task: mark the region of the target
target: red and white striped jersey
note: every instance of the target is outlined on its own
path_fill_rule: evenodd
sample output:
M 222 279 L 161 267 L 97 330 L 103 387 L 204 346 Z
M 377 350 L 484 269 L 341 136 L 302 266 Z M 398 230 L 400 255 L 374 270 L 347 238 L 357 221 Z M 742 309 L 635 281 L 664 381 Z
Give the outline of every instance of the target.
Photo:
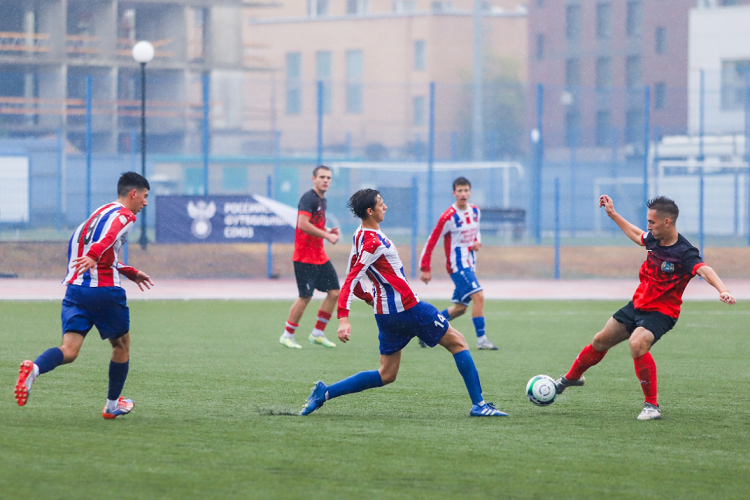
M 461 210 L 454 204 L 443 213 L 429 237 L 420 257 L 420 270 L 430 272 L 432 252 L 441 237 L 444 237 L 444 247 L 446 258 L 446 268 L 449 274 L 455 273 L 468 268 L 475 272 L 476 262 L 475 254 L 472 248 L 475 242 L 482 242 L 479 228 L 480 218 L 480 208 L 469 204 L 466 210 Z
M 120 272 L 132 280 L 138 274 L 137 270 L 118 262 L 117 258 L 119 250 L 127 240 L 127 235 L 134 226 L 136 219 L 135 215 L 121 204 L 117 202 L 113 202 L 99 208 L 84 222 L 79 226 L 70 239 L 68 251 L 68 272 L 63 283 L 91 287 L 107 287 L 120 286 Z M 98 265 L 82 274 L 78 274 L 73 263 L 75 259 L 85 255 L 97 261 Z
M 373 287 L 374 314 L 393 314 L 407 310 L 415 306 L 420 301 L 410 286 L 405 276 L 401 260 L 394 244 L 380 231 L 359 227 L 355 232 L 349 262 L 346 279 L 338 300 L 338 318 L 348 317 L 352 301 L 355 296 L 362 298 L 365 294 L 361 289 L 361 280 L 366 275 L 372 283 Z

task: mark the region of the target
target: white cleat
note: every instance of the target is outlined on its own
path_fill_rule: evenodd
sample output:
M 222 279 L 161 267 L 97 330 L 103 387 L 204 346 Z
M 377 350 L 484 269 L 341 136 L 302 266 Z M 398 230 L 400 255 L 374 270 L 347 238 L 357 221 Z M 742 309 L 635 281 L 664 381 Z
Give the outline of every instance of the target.
M 479 338 L 477 342 L 477 348 L 480 350 L 498 350 L 498 348 L 488 340 L 486 336 L 482 336 L 484 337 Z
M 288 348 L 297 349 L 302 349 L 302 346 L 296 343 L 294 339 L 295 338 L 288 338 L 283 335 L 279 338 L 279 343 L 284 346 Z
M 644 403 L 644 407 L 642 411 L 637 418 L 639 420 L 649 420 L 660 419 L 661 417 L 660 407 L 658 405 L 654 405 L 649 403 Z

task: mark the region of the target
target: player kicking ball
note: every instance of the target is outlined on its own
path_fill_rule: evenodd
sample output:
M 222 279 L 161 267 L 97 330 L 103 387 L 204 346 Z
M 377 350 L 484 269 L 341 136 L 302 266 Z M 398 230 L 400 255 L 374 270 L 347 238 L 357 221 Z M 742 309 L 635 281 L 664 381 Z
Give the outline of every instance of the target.
M 631 301 L 609 319 L 602 331 L 596 334 L 592 343 L 584 348 L 574 362 L 569 372 L 556 381 L 557 393 L 562 393 L 567 387 L 584 385 L 584 372 L 601 361 L 609 349 L 628 339 L 635 370 L 645 397 L 644 407 L 637 420 L 661 419 L 661 410 L 657 401 L 657 369 L 650 350 L 654 343 L 675 326 L 679 316 L 683 292 L 690 280 L 697 274 L 718 291 L 720 300 L 730 305 L 736 302 L 714 270 L 703 262 L 699 251 L 677 232 L 675 224 L 679 214 L 679 209 L 673 200 L 662 196 L 649 200 L 647 204 L 648 233 L 643 231 L 620 216 L 615 210 L 612 201 L 606 194 L 599 199 L 599 205 L 630 239 L 648 250 L 648 255 L 639 272 L 640 283 Z
M 353 245 L 346 280 L 338 300 L 338 316 L 339 320 L 338 337 L 344 343 L 349 342 L 352 329 L 348 319 L 351 302 L 355 296 L 367 301 L 372 300 L 379 333 L 381 365 L 379 370 L 364 371 L 328 386 L 321 381 L 316 382 L 300 415 L 308 415 L 324 405 L 326 401 L 337 397 L 387 385 L 395 381 L 399 370 L 402 349 L 416 336 L 432 348 L 439 344 L 451 352 L 468 390 L 473 405 L 469 416 L 484 417 L 508 416 L 483 399 L 479 376 L 463 335 L 451 327 L 447 319 L 440 314 L 434 306 L 418 299 L 405 277 L 401 260 L 394 244 L 380 230 L 387 208 L 377 190 L 364 189 L 355 193 L 348 202 L 348 208 L 362 221 L 353 238 Z M 373 284 L 372 298 L 361 288 L 361 280 L 366 274 Z
M 126 172 L 120 177 L 117 188 L 118 196 L 116 201 L 100 207 L 74 232 L 69 244 L 68 273 L 63 282 L 68 286 L 62 304 L 62 346 L 47 349 L 33 361 L 28 360 L 21 362 L 20 373 L 15 388 L 15 397 L 19 406 L 27 404 L 32 385 L 37 377 L 65 364 L 72 363 L 77 357 L 88 332 L 96 325 L 102 339 L 109 339 L 113 349 L 109 370 L 109 387 L 106 404 L 102 414 L 106 420 L 130 413 L 134 405 L 133 401 L 120 397 L 129 370 L 129 311 L 126 301 L 126 294 L 120 283 L 120 273 L 134 282 L 143 290 L 154 286 L 151 278 L 142 272 L 118 262 L 118 253 L 135 223 L 137 214 L 146 206 L 150 186 L 145 178 L 134 172 Z
M 449 321 L 464 314 L 473 299 L 472 318 L 477 337 L 477 347 L 481 350 L 497 350 L 496 346 L 489 341 L 485 333 L 484 300 L 483 290 L 475 277 L 476 263 L 475 253 L 481 249 L 481 237 L 479 228 L 480 218 L 480 208 L 468 203 L 471 193 L 471 182 L 464 177 L 459 177 L 453 183 L 453 192 L 456 202 L 442 214 L 423 249 L 420 260 L 421 280 L 427 285 L 431 280 L 431 258 L 433 250 L 441 237 L 443 237 L 446 257 L 446 268 L 455 286 L 452 300 L 453 306 L 441 312 Z M 428 347 L 421 340 L 421 347 Z

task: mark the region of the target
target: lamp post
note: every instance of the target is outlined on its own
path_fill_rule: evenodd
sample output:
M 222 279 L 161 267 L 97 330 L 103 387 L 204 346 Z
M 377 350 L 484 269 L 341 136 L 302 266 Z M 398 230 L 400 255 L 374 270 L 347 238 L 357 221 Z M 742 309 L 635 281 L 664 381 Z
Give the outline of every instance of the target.
M 141 166 L 142 174 L 145 178 L 146 162 L 145 158 L 146 152 L 146 120 L 145 116 L 146 96 L 146 87 L 145 70 L 146 64 L 152 60 L 154 56 L 154 47 L 149 41 L 139 41 L 133 46 L 132 55 L 135 61 L 140 63 L 141 71 Z M 142 249 L 146 249 L 148 244 L 146 214 L 146 207 L 143 207 L 142 214 L 141 235 L 140 233 L 139 243 Z

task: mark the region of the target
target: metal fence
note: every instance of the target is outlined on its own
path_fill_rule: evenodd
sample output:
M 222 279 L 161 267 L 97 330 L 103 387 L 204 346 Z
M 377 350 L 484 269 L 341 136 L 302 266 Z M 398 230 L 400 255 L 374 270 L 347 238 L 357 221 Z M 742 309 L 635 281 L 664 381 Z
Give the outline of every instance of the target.
M 147 76 L 147 174 L 154 186 L 154 194 L 266 194 L 270 175 L 272 198 L 293 206 L 308 187 L 312 166 L 323 162 L 334 167 L 334 182 L 329 197 L 329 211 L 346 226 L 355 224 L 344 208 L 348 194 L 362 187 L 378 187 L 392 202 L 391 232 L 424 236 L 442 211 L 452 202 L 451 181 L 461 174 L 473 181 L 473 202 L 484 208 L 520 209 L 526 214 L 521 238 L 509 223 L 498 232 L 497 244 L 553 244 L 556 227 L 563 245 L 620 243 L 615 228 L 596 206 L 597 195 L 606 191 L 614 197 L 618 211 L 637 224 L 644 225 L 644 200 L 660 193 L 674 198 L 681 207 L 680 230 L 699 241 L 719 245 L 746 245 L 750 237 L 750 139 L 750 81 L 736 78 L 716 88 L 717 76 L 700 72 L 697 89 L 547 87 L 498 82 L 485 85 L 481 152 L 472 150 L 471 88 L 468 83 L 372 84 L 353 82 L 281 82 L 154 71 Z M 92 209 L 112 199 L 119 172 L 140 169 L 140 78 L 136 72 L 99 70 L 80 67 L 63 76 L 5 72 L 0 77 L 0 240 L 40 240 L 61 238 Z M 555 182 L 559 183 L 559 212 L 555 210 Z

